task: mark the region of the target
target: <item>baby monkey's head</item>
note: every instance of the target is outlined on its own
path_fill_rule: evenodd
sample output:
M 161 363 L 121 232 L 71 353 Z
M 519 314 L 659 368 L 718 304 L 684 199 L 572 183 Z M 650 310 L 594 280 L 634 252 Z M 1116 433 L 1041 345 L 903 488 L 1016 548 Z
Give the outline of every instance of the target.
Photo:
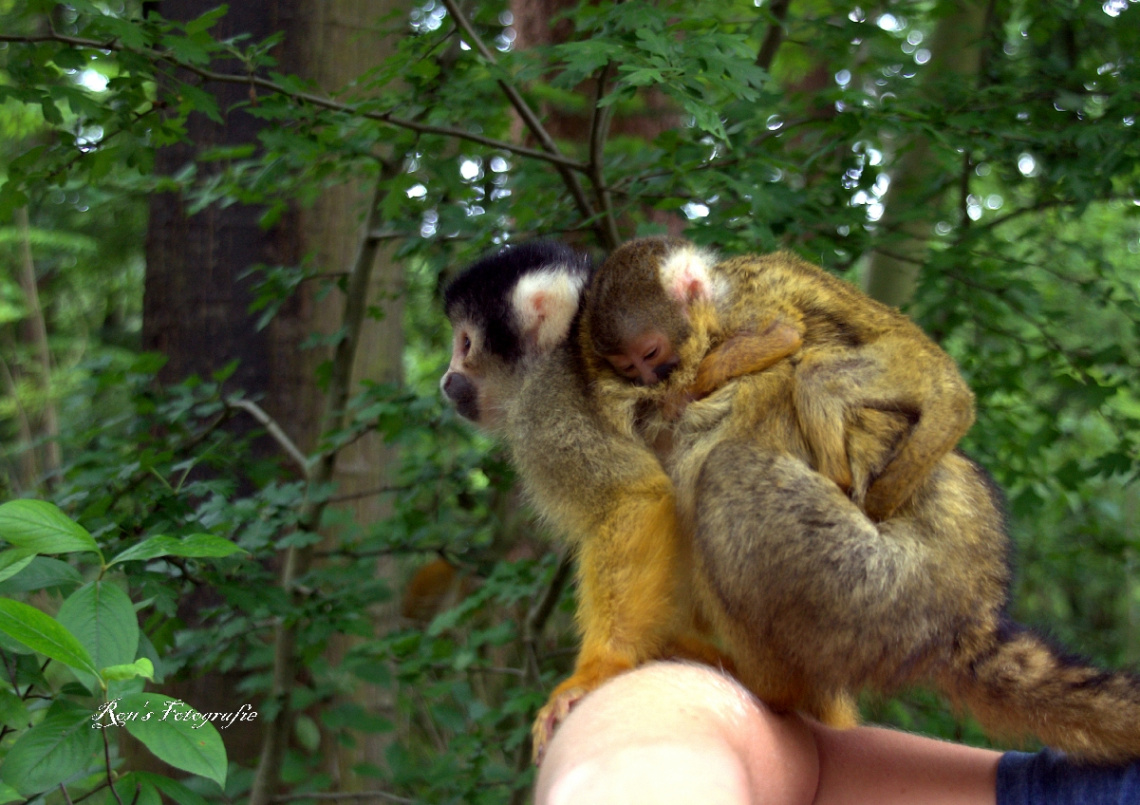
M 614 251 L 595 273 L 588 288 L 582 321 L 583 347 L 601 358 L 621 376 L 641 385 L 650 386 L 666 379 L 685 362 L 683 347 L 694 335 L 702 307 L 714 304 L 716 292 L 709 270 L 715 261 L 713 256 L 684 239 L 668 237 L 650 237 L 630 241 Z

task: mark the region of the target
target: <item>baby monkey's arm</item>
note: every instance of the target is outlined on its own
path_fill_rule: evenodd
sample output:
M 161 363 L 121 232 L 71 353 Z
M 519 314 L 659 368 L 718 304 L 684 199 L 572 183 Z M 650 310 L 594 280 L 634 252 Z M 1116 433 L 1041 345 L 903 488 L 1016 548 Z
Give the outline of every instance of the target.
M 776 318 L 759 332 L 749 329 L 734 333 L 706 354 L 699 365 L 695 380 L 691 384 L 679 388 L 667 396 L 661 407 L 667 419 L 678 419 L 688 403 L 703 399 L 733 379 L 762 371 L 796 352 L 803 343 L 800 330 L 782 318 Z

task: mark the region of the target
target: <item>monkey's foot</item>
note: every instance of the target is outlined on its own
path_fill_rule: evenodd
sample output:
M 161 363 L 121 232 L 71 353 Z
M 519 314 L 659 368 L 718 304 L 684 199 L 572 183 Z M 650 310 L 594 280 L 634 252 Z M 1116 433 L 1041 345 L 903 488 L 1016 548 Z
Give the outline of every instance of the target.
M 567 717 L 573 708 L 586 694 L 587 689 L 580 687 L 574 687 L 555 693 L 539 711 L 532 727 L 532 758 L 535 765 L 539 765 L 558 725 Z

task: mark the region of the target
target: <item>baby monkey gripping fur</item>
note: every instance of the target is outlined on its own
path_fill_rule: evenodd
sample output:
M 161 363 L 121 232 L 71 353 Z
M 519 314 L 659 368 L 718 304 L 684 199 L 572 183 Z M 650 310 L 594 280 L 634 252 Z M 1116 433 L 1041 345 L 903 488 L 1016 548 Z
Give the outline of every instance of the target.
M 788 344 L 795 370 L 793 388 L 796 413 L 812 454 L 814 468 L 841 486 L 874 520 L 886 519 L 911 493 L 933 464 L 955 446 L 974 421 L 973 396 L 953 361 L 908 318 L 860 293 L 855 287 L 788 253 L 728 260 L 709 271 L 716 260 L 687 241 L 675 238 L 646 238 L 627 243 L 614 252 L 593 282 L 582 328 L 590 337 L 583 350 L 606 359 L 620 373 L 624 355 L 637 356 L 639 346 L 651 343 L 655 356 L 669 355 L 668 373 L 680 365 L 679 348 L 687 347 L 686 366 L 696 366 L 696 377 L 685 385 L 674 383 L 664 403 L 668 417 L 675 417 L 686 401 L 705 397 L 730 379 L 762 369 L 778 344 Z M 892 444 L 872 444 L 877 464 L 850 460 L 851 422 L 871 415 L 869 411 L 883 412 L 882 421 L 897 423 Z M 602 397 L 616 380 L 603 372 L 594 357 L 594 371 L 603 376 Z
M 670 334 L 673 363 L 665 383 L 637 386 L 611 373 L 590 386 L 597 406 L 618 431 L 653 435 L 674 483 L 682 529 L 692 535 L 692 587 L 698 620 L 710 621 L 744 684 L 777 709 L 800 709 L 835 725 L 853 723 L 855 695 L 866 686 L 887 692 L 912 683 L 931 683 L 999 736 L 1031 735 L 1086 760 L 1113 762 L 1140 757 L 1140 681 L 1128 673 L 1103 671 L 1063 653 L 1007 616 L 1009 547 L 999 493 L 981 468 L 951 448 L 963 429 L 961 407 L 949 406 L 951 422 L 923 422 L 948 410 L 940 396 L 956 388 L 945 357 L 916 327 L 899 325 L 900 316 L 790 255 L 738 258 L 715 265 L 686 243 L 655 241 L 649 251 L 638 241 L 621 248 L 597 271 L 587 299 L 579 337 L 595 374 L 607 369 L 614 345 L 603 322 L 619 321 L 619 334 L 626 338 L 645 322 L 644 311 L 671 305 L 686 325 Z M 743 316 L 751 316 L 760 335 L 789 324 L 803 337 L 802 351 L 762 372 L 727 380 L 722 389 L 701 387 L 675 422 L 662 415 L 659 407 L 696 384 L 702 369 L 733 378 L 733 360 L 717 369 L 717 344 L 729 344 Z M 834 439 L 836 411 L 853 478 L 864 477 L 868 500 L 891 500 L 880 520 L 868 517 L 848 492 L 819 472 L 819 443 Z M 625 298 L 629 277 L 614 283 L 614 274 L 641 272 L 650 278 L 637 298 Z M 911 469 L 900 494 L 889 468 L 900 461 Z M 855 378 L 870 378 L 870 387 L 827 376 L 852 371 Z M 828 414 L 804 416 L 805 404 Z M 922 373 L 942 375 L 934 387 Z M 928 445 L 907 452 L 916 439 Z

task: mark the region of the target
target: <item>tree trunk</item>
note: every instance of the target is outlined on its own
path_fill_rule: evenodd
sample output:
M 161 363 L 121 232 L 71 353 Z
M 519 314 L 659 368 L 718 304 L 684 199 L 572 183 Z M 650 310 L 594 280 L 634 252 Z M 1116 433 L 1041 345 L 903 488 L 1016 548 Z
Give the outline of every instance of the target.
M 308 250 L 322 271 L 345 272 L 352 266 L 361 248 L 376 248 L 366 304 L 382 314 L 379 320 L 366 320 L 357 341 L 351 377 L 386 383 L 402 381 L 403 329 L 403 283 L 401 267 L 392 260 L 392 250 L 383 242 L 364 243 L 372 233 L 366 231 L 375 187 L 364 181 L 339 185 L 326 191 L 317 205 L 300 213 L 298 221 Z M 342 87 L 381 61 L 395 44 L 369 32 L 376 21 L 401 5 L 395 0 L 307 0 L 299 5 L 299 15 L 289 33 L 296 44 L 299 74 L 330 90 Z M 363 524 L 378 522 L 390 515 L 389 497 L 376 492 L 387 484 L 393 453 L 376 433 L 370 433 L 337 453 L 334 476 L 338 494 L 352 500 L 341 505 L 353 512 L 355 522 Z M 361 784 L 350 771 L 360 762 L 383 768 L 387 736 L 370 734 L 357 736 L 357 747 L 348 748 L 331 736 L 323 736 L 322 751 L 336 790 L 356 790 Z M 315 304 L 310 330 L 333 334 L 343 326 L 344 294 L 337 290 Z M 372 712 L 390 712 L 394 705 L 390 690 L 361 685 L 355 700 Z M 327 658 L 331 667 L 337 667 L 354 640 L 342 637 L 331 641 Z M 378 560 L 377 575 L 392 580 L 395 571 L 389 559 Z M 373 614 L 380 629 L 397 614 L 391 606 Z M 326 534 L 321 550 L 335 549 L 336 535 Z M 312 385 L 316 363 L 307 367 L 308 382 Z
M 29 489 L 42 478 L 49 484 L 53 483 L 62 463 L 59 440 L 59 429 L 56 405 L 52 391 L 52 374 L 53 364 L 48 340 L 47 327 L 39 301 L 39 292 L 30 240 L 28 211 L 25 206 L 16 211 L 16 221 L 21 240 L 21 252 L 19 270 L 19 283 L 24 294 L 27 313 L 23 329 L 25 342 L 31 347 L 35 362 L 40 388 L 44 401 L 37 435 L 44 437 L 44 443 L 42 463 L 33 461 L 31 467 L 41 476 L 22 479 Z M 33 441 L 28 441 L 28 450 L 34 457 L 35 449 Z
M 145 348 L 162 352 L 169 358 L 159 380 L 174 383 L 194 373 L 205 377 L 236 359 L 241 362 L 229 384 L 263 400 L 262 407 L 295 443 L 310 455 L 317 448 L 327 400 L 316 382 L 316 367 L 330 357 L 327 349 L 302 349 L 302 342 L 313 333 L 334 333 L 341 329 L 345 298 L 337 291 L 320 300 L 308 284 L 286 303 L 266 330 L 258 331 L 248 309 L 251 298 L 249 283 L 240 276 L 254 264 L 295 265 L 308 255 L 323 275 L 348 273 L 360 246 L 374 187 L 346 183 L 325 192 L 312 208 L 294 210 L 268 231 L 258 226 L 260 208 L 213 205 L 191 217 L 181 196 L 169 193 L 153 197 L 148 234 L 143 336 Z M 315 80 L 325 89 L 338 89 L 383 58 L 387 44 L 369 29 L 392 5 L 356 0 L 258 0 L 233 5 L 214 33 L 219 39 L 245 32 L 256 41 L 280 30 L 287 34 L 279 57 L 284 71 Z M 382 382 L 399 380 L 403 344 L 400 270 L 382 252 L 377 258 L 367 304 L 384 312 L 382 321 L 365 323 L 350 383 L 366 378 Z M 207 147 L 254 142 L 261 122 L 241 111 L 225 111 L 249 95 L 246 86 L 210 84 L 225 118 L 224 126 L 195 114 L 188 123 L 188 142 L 161 151 L 157 160 L 157 172 L 172 175 Z M 390 457 L 379 437 L 370 434 L 339 453 L 333 478 L 339 494 L 354 496 L 349 506 L 361 524 L 383 519 L 387 510 L 380 495 Z M 240 698 L 229 683 L 216 677 L 191 684 L 185 696 L 201 709 L 223 710 Z M 165 0 L 160 9 L 164 17 L 190 20 L 217 5 L 209 0 Z M 231 759 L 248 762 L 257 758 L 260 741 L 254 736 L 226 736 Z M 328 743 L 322 749 L 333 768 L 347 769 L 360 760 L 377 763 L 379 750 L 365 743 L 361 757 L 339 758 Z M 253 419 L 237 418 L 238 428 L 256 428 Z M 344 647 L 334 646 L 329 662 L 337 663 Z M 276 449 L 267 439 L 263 449 Z M 336 545 L 330 535 L 326 548 Z

